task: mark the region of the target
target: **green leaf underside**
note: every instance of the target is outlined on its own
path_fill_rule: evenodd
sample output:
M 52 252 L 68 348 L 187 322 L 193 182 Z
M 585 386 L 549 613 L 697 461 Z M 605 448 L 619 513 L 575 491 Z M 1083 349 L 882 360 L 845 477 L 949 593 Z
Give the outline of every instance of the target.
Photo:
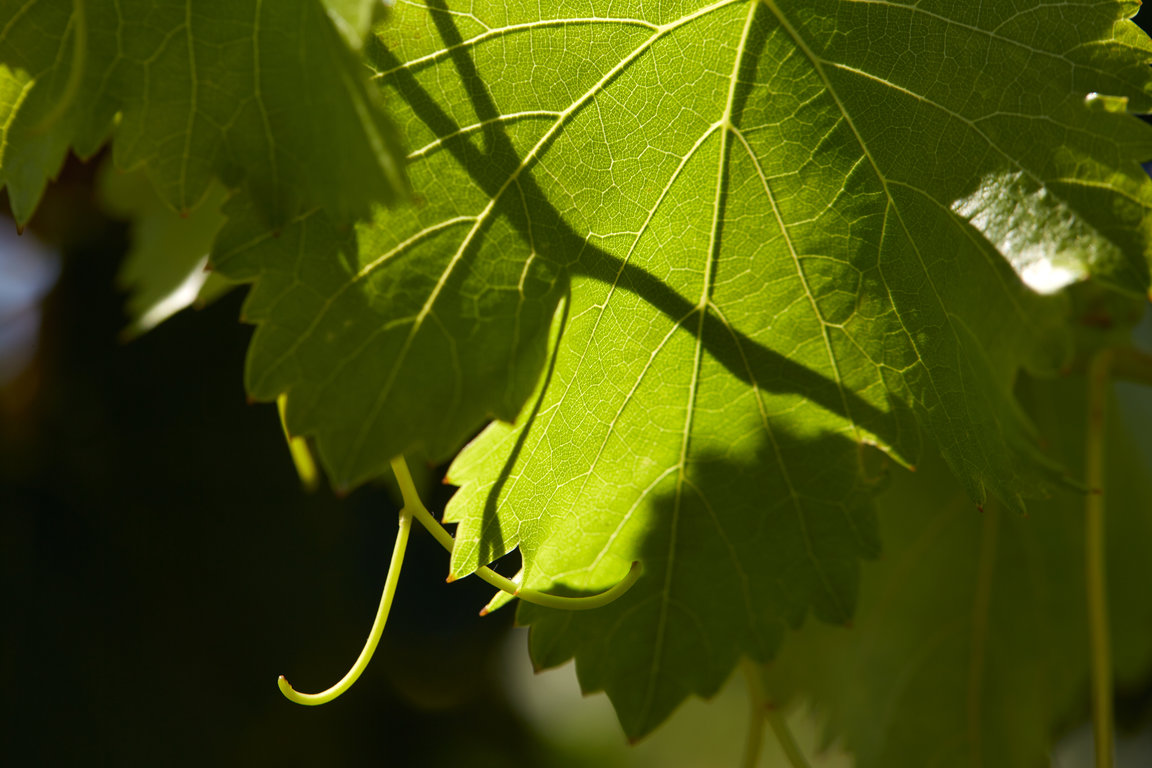
M 741 653 L 763 660 L 810 608 L 821 619 L 845 622 L 853 611 L 859 558 L 876 553 L 868 444 L 904 463 L 917 462 L 922 435 L 931 436 L 971 500 L 995 496 L 1015 510 L 1060 479 L 1010 392 L 1018 371 L 1053 372 L 1066 361 L 1065 299 L 1029 291 L 1000 249 L 1031 249 L 1016 265 L 1022 276 L 1074 240 L 1073 271 L 1130 294 L 1146 292 L 1149 185 L 1136 160 L 1152 156 L 1149 131 L 1093 91 L 1146 106 L 1148 43 L 1123 16 L 1134 9 L 1111 3 L 1041 5 L 1021 11 L 1014 3 L 722 2 L 549 4 L 547 19 L 524 3 L 403 4 L 366 53 L 409 144 L 415 205 L 348 230 L 318 211 L 297 216 L 274 238 L 251 223 L 244 198 L 233 200 L 213 261 L 230 279 L 257 280 L 245 309 L 256 329 L 247 372 L 250 393 L 264 400 L 288 392 L 287 423 L 293 434 L 312 434 L 333 481 L 347 488 L 384 472 L 390 456 L 414 449 L 446 458 L 489 417 L 499 418 L 458 456 L 449 478 L 460 486 L 446 517 L 459 524 L 452 568 L 459 577 L 519 546 L 528 587 L 596 591 L 621 579 L 633 559 L 643 559 L 647 574 L 628 595 L 610 607 L 578 616 L 524 608 L 538 664 L 551 665 L 576 655 L 585 689 L 606 688 L 630 736 L 649 732 L 687 695 L 714 693 Z M 1020 216 L 1057 223 L 1064 234 L 1052 239 Z
M 243 184 L 258 202 L 262 227 L 276 226 L 303 207 L 320 206 L 341 220 L 368 212 L 371 202 L 393 200 L 402 185 L 398 143 L 359 62 L 335 29 L 321 0 L 0 0 L 0 188 L 6 187 L 16 221 L 25 223 L 70 149 L 87 158 L 111 136 L 117 168 L 144 168 L 169 207 L 184 213 L 201 203 L 215 178 L 234 188 Z M 352 4 L 344 2 L 331 9 L 333 19 L 346 18 Z M 364 30 L 369 9 L 364 6 L 353 23 Z
M 1026 519 L 991 505 L 982 516 L 974 515 L 964 494 L 937 459 L 915 476 L 899 477 L 882 499 L 879 512 L 885 547 L 884 559 L 864 572 L 858 616 L 851 631 L 812 624 L 790 637 L 766 675 L 777 701 L 795 697 L 810 698 L 824 715 L 829 733 L 854 752 L 859 768 L 918 765 L 1000 768 L 1047 765 L 1055 735 L 1082 717 L 1088 685 L 1088 638 L 1084 570 L 1084 498 L 1074 492 L 1033 504 Z M 1146 598 L 1152 570 L 1145 548 L 1132 543 L 1152 541 L 1152 488 L 1144 472 L 1149 457 L 1134 450 L 1130 430 L 1149 430 L 1147 414 L 1112 412 L 1107 498 L 1109 591 L 1116 674 L 1120 685 L 1138 685 L 1152 670 L 1152 606 Z M 1083 379 L 1029 386 L 1031 403 L 1057 454 L 1073 465 L 1081 466 L 1086 410 Z

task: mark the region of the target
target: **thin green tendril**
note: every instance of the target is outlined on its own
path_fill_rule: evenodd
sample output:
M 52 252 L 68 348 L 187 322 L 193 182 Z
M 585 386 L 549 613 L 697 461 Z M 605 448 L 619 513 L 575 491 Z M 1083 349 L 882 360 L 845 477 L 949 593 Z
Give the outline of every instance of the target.
M 403 498 L 403 507 L 399 514 L 399 529 L 378 610 L 367 640 L 358 658 L 341 680 L 323 692 L 312 694 L 297 693 L 282 674 L 278 680 L 278 685 L 285 698 L 302 705 L 315 706 L 329 702 L 347 691 L 365 670 L 373 655 L 383 632 L 395 593 L 413 517 L 419 520 L 448 551 L 452 551 L 454 539 L 430 514 L 420 500 L 404 458 L 400 456 L 392 460 L 392 468 L 397 478 Z M 478 569 L 477 573 L 481 578 L 505 592 L 537 604 L 570 610 L 586 610 L 604 605 L 616 599 L 633 585 L 641 573 L 640 563 L 634 562 L 626 578 L 604 593 L 586 597 L 565 597 L 549 595 L 532 590 L 521 590 L 518 585 L 485 567 Z
M 641 576 L 643 570 L 640 562 L 633 562 L 626 576 L 617 584 L 600 594 L 579 597 L 557 596 L 530 589 L 523 589 L 515 582 L 484 566 L 477 569 L 475 573 L 479 578 L 503 592 L 528 602 L 546 607 L 567 610 L 588 610 L 604 606 L 616 600 L 631 588 Z M 398 480 L 405 508 L 411 511 L 413 515 L 447 551 L 453 552 L 454 538 L 428 511 L 422 503 L 416 490 L 404 458 L 400 456 L 392 460 L 392 468 Z M 481 614 L 487 613 L 487 607 Z
M 334 685 L 321 693 L 307 694 L 296 692 L 282 674 L 278 680 L 278 686 L 285 697 L 294 702 L 302 705 L 313 706 L 324 704 L 338 697 L 350 688 L 366 668 L 374 653 L 381 636 L 388 617 L 396 588 L 411 526 L 412 515 L 405 508 L 399 512 L 399 529 L 378 610 L 367 640 L 358 658 L 343 678 Z

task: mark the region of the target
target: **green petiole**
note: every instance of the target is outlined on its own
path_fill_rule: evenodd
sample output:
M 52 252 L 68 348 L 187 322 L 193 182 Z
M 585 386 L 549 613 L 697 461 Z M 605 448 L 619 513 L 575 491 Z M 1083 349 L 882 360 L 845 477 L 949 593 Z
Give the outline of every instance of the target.
M 475 573 L 479 578 L 507 594 L 533 604 L 564 610 L 588 610 L 604 606 L 617 599 L 631 588 L 642 574 L 642 566 L 637 560 L 631 566 L 624 579 L 603 593 L 587 596 L 575 597 L 557 596 L 530 589 L 523 589 L 514 581 L 502 576 L 486 566 L 479 567 Z M 455 540 L 440 523 L 429 513 L 420 500 L 403 456 L 392 460 L 392 467 L 399 483 L 405 507 L 412 510 L 414 516 L 448 552 L 452 552 Z M 484 609 L 482 615 L 486 614 L 489 609 Z

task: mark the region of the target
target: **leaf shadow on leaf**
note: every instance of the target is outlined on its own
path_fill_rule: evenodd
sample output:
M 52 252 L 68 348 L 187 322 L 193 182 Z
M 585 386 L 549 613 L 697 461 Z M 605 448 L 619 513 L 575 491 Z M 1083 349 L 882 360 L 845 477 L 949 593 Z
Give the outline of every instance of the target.
M 510 224 L 556 272 L 556 283 L 548 298 L 551 309 L 570 294 L 572 277 L 586 277 L 609 284 L 636 295 L 699 339 L 708 355 L 736 378 L 764 393 L 793 393 L 877 435 L 891 445 L 899 442 L 892 417 L 851 390 L 822 374 L 792 360 L 728 324 L 711 308 L 702 308 L 641 267 L 599 247 L 573 229 L 534 178 L 529 167 L 535 158 L 521 157 L 506 130 L 497 107 L 444 0 L 428 0 L 431 17 L 479 121 L 481 142 L 474 142 L 398 58 L 376 37 L 364 51 L 375 69 L 390 73 L 389 84 L 486 194 L 494 198 L 504 193 L 507 181 L 513 177 L 523 197 L 531 201 L 532 219 L 516 205 L 504 210 Z M 519 438 L 486 502 L 478 562 L 489 562 L 505 554 L 504 539 L 495 507 L 523 446 L 526 431 Z M 769 28 L 761 23 L 750 38 L 744 81 L 734 100 L 734 116 L 746 102 L 758 50 L 762 49 Z M 546 344 L 546 327 L 529 342 L 530 347 Z M 539 409 L 545 386 L 527 416 L 531 419 Z M 555 359 L 554 349 L 548 351 L 548 374 Z M 537 148 L 536 157 L 545 153 L 551 141 Z M 892 410 L 900 407 L 891 394 L 887 395 Z M 543 366 L 545 356 L 528 353 Z M 702 322 L 687 320 L 704 311 Z M 514 414 L 523 403 L 513 403 Z
M 630 739 L 641 738 L 664 721 L 687 696 L 714 696 L 742 655 L 766 663 L 776 652 L 787 631 L 800 627 L 810 609 L 821 621 L 846 624 L 854 611 L 861 559 L 878 555 L 879 543 L 872 496 L 878 483 L 863 477 L 846 477 L 834 467 L 842 460 L 852 461 L 861 446 L 839 434 L 806 435 L 777 430 L 773 446 L 763 442 L 756 453 L 736 463 L 727 455 L 707 454 L 694 457 L 680 478 L 671 477 L 653 501 L 646 528 L 636 533 L 638 554 L 646 569 L 640 581 L 618 601 L 593 611 L 574 613 L 521 604 L 517 621 L 531 625 L 530 640 L 533 662 L 540 668 L 557 666 L 576 656 L 583 691 L 606 690 Z M 791 488 L 789 477 L 803 469 L 810 473 L 815 466 L 815 476 L 798 491 Z M 559 592 L 580 593 L 557 585 Z

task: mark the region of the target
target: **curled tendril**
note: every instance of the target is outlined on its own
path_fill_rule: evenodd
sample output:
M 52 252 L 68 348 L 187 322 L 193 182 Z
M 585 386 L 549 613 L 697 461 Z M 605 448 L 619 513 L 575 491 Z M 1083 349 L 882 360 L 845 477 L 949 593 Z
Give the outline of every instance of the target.
M 347 691 L 365 670 L 374 653 L 386 624 L 396 589 L 413 518 L 418 519 L 449 552 L 453 550 L 454 539 L 431 515 L 420 500 L 404 458 L 400 456 L 392 460 L 392 468 L 397 478 L 403 498 L 403 507 L 399 514 L 399 529 L 378 610 L 364 647 L 351 668 L 337 683 L 320 693 L 308 694 L 297 692 L 282 674 L 278 680 L 278 687 L 286 698 L 301 705 L 314 706 L 329 702 Z M 529 589 L 521 589 L 517 583 L 498 574 L 485 566 L 475 571 L 479 577 L 508 595 L 543 606 L 568 610 L 585 610 L 600 607 L 613 601 L 626 592 L 640 577 L 642 570 L 639 562 L 634 562 L 625 578 L 619 583 L 603 593 L 581 597 L 556 596 Z M 495 599 L 489 606 L 496 605 Z M 480 613 L 487 613 L 489 608 Z
M 365 670 L 373 655 L 381 636 L 388 617 L 395 592 L 411 526 L 412 515 L 403 508 L 399 514 L 399 529 L 378 610 L 364 647 L 353 665 L 340 681 L 323 692 L 312 694 L 297 693 L 282 674 L 277 681 L 282 694 L 290 700 L 301 705 L 314 706 L 326 703 L 336 698 L 348 690 Z
M 601 607 L 615 601 L 632 587 L 642 574 L 643 570 L 640 562 L 634 561 L 625 577 L 618 583 L 604 592 L 598 594 L 578 597 L 552 595 L 532 589 L 522 589 L 520 585 L 485 566 L 478 568 L 475 573 L 481 579 L 504 593 L 530 603 L 563 610 L 589 610 Z M 400 456 L 392 461 L 392 468 L 398 480 L 406 509 L 410 509 L 415 517 L 447 551 L 452 552 L 455 540 L 447 531 L 426 509 L 419 498 L 404 458 Z M 480 614 L 484 615 L 498 605 L 499 594 Z

